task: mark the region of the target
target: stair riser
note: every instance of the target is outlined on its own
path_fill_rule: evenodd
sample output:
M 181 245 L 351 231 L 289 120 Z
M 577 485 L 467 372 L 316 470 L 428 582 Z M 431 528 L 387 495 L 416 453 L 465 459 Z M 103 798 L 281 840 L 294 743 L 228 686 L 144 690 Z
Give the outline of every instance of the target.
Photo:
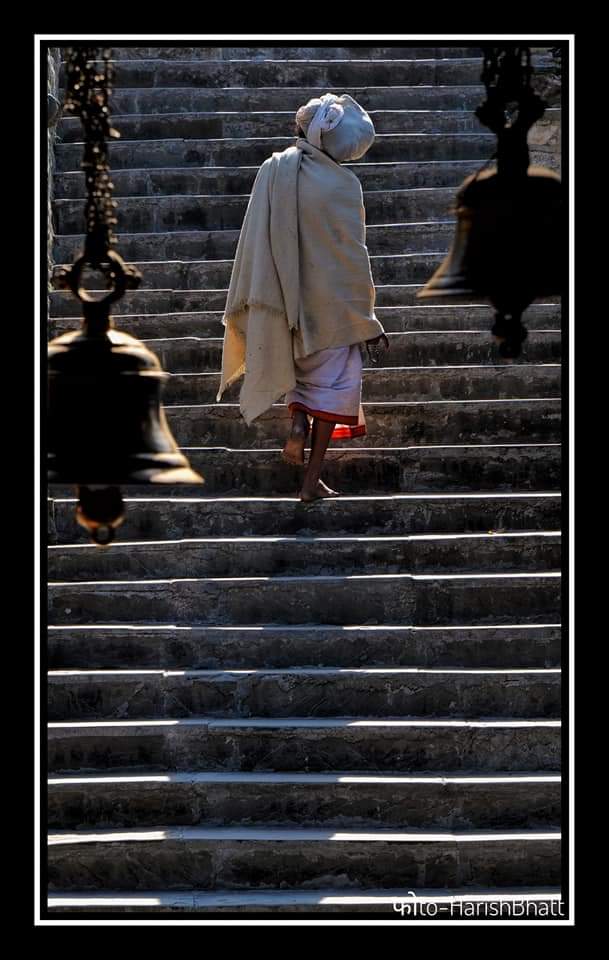
M 113 769 L 169 770 L 283 771 L 312 772 L 339 770 L 366 771 L 554 771 L 560 768 L 561 727 L 486 727 L 454 728 L 414 727 L 405 731 L 386 728 L 347 726 L 337 730 L 302 728 L 288 730 L 268 728 L 231 729 L 221 726 L 194 725 L 161 727 L 152 732 L 143 727 L 108 727 L 97 733 L 78 728 L 71 732 L 61 728 L 49 728 L 48 770 L 58 772 Z
M 486 370 L 474 367 L 461 369 L 416 371 L 411 368 L 395 370 L 364 370 L 361 396 L 364 402 L 376 401 L 381 402 L 390 397 L 395 401 L 523 399 L 561 397 L 561 369 L 555 365 L 539 365 L 534 367 L 492 367 Z M 219 374 L 173 374 L 165 386 L 163 398 L 166 404 L 214 403 L 220 383 Z M 242 383 L 237 381 L 223 394 L 223 399 L 230 402 L 238 402 Z
M 111 170 L 138 168 L 221 166 L 233 167 L 259 165 L 274 152 L 283 150 L 295 143 L 295 137 L 288 135 L 274 138 L 250 140 L 245 144 L 238 139 L 228 140 L 163 140 L 139 143 L 135 141 L 110 143 L 108 151 Z M 495 148 L 496 138 L 493 134 L 413 135 L 380 135 L 361 161 L 366 163 L 468 160 L 488 160 Z M 56 148 L 57 172 L 78 171 L 82 160 L 82 144 L 58 144 Z
M 120 170 L 113 171 L 114 197 L 186 195 L 242 195 L 250 193 L 257 171 L 255 166 L 241 167 L 216 167 Z M 360 180 L 364 191 L 441 187 L 458 187 L 465 177 L 480 169 L 480 161 L 437 162 L 378 164 L 371 163 L 347 164 Z M 56 174 L 54 180 L 54 196 L 58 199 L 83 199 L 86 195 L 84 173 L 74 172 Z
M 182 231 L 166 233 L 130 234 L 126 240 L 119 240 L 115 248 L 126 259 L 146 262 L 168 260 L 231 260 L 235 254 L 239 231 Z M 367 245 L 371 256 L 380 256 L 448 249 L 454 233 L 454 223 L 423 223 L 377 226 L 367 228 Z M 84 237 L 70 236 L 60 239 L 54 248 L 57 262 L 70 263 L 83 248 Z
M 128 291 L 123 298 L 114 304 L 112 313 L 117 317 L 126 314 L 148 314 L 190 312 L 223 311 L 226 303 L 227 290 L 144 290 Z M 421 301 L 416 299 L 416 295 L 422 289 L 422 284 L 404 283 L 399 285 L 382 285 L 376 287 L 376 306 L 380 308 L 421 306 Z M 70 294 L 63 291 L 49 291 L 49 297 L 51 317 L 80 318 L 82 314 L 79 302 Z M 425 281 L 444 259 L 442 253 L 435 256 L 429 255 L 429 274 L 425 276 Z M 558 302 L 558 298 L 545 298 L 545 303 L 553 304 Z
M 560 536 L 502 538 L 488 535 L 485 539 L 424 541 L 392 540 L 354 540 L 350 542 L 302 543 L 236 540 L 195 544 L 167 541 L 158 544 L 116 545 L 112 551 L 101 551 L 95 546 L 51 548 L 48 557 L 48 576 L 53 581 L 83 581 L 120 578 L 126 580 L 188 576 L 199 577 L 353 574 L 369 573 L 502 572 L 527 572 L 559 570 L 561 562 Z M 191 533 L 208 533 L 195 528 Z
M 48 875 L 50 890 L 91 889 L 102 887 L 116 890 L 229 887 L 233 888 L 276 887 L 283 884 L 292 888 L 337 885 L 354 888 L 379 887 L 452 887 L 467 883 L 501 886 L 555 884 L 560 882 L 560 840 L 543 840 L 457 843 L 453 841 L 415 842 L 376 841 L 372 843 L 329 841 L 192 841 L 187 844 L 178 840 L 53 845 L 49 849 Z
M 458 85 L 479 84 L 482 67 L 480 55 L 464 61 L 443 59 L 432 60 L 372 61 L 299 62 L 281 61 L 254 62 L 245 60 L 229 62 L 199 60 L 176 62 L 153 60 L 123 61 L 117 69 L 113 82 L 114 88 L 157 87 L 202 87 L 211 88 L 234 87 L 306 87 L 395 86 L 419 84 L 442 85 Z M 64 85 L 64 68 L 60 73 L 60 85 Z
M 499 355 L 497 343 L 489 330 L 476 332 L 458 331 L 409 333 L 392 337 L 389 350 L 380 352 L 376 368 L 391 367 L 430 367 L 427 376 L 437 379 L 438 374 L 434 367 L 461 365 L 491 365 L 502 366 L 514 376 L 519 374 L 515 368 L 520 364 L 560 363 L 561 353 L 561 335 L 559 331 L 531 331 L 522 347 L 522 351 L 516 362 L 507 364 Z M 221 369 L 223 344 L 221 339 L 210 340 L 202 339 L 149 340 L 145 343 L 158 357 L 164 369 L 169 373 L 202 372 L 215 372 Z M 399 370 L 393 376 L 407 381 L 411 375 L 409 370 Z M 397 399 L 390 391 L 381 398 L 386 402 Z M 371 369 L 371 363 L 364 348 L 363 353 L 364 365 Z
M 416 444 L 459 444 L 525 442 L 530 443 L 559 442 L 561 433 L 559 400 L 527 402 L 521 401 L 492 403 L 476 402 L 465 404 L 415 404 L 401 408 L 392 406 L 365 407 L 368 435 L 350 440 L 351 447 L 400 446 Z M 268 448 L 283 444 L 289 430 L 290 418 L 286 405 L 276 405 L 247 427 L 237 406 L 220 405 L 187 407 L 165 407 L 171 431 L 180 446 L 216 446 Z
M 48 824 L 51 829 L 153 828 L 159 824 L 224 826 L 262 824 L 377 828 L 382 825 L 387 827 L 433 829 L 514 829 L 531 827 L 556 826 L 560 821 L 560 782 L 542 783 L 461 783 L 427 784 L 419 782 L 399 785 L 350 783 L 294 784 L 181 782 L 174 783 L 48 784 Z
M 503 492 L 550 491 L 559 489 L 561 482 L 561 446 L 501 446 L 417 447 L 396 449 L 358 450 L 351 444 L 341 448 L 340 443 L 328 451 L 324 463 L 324 476 L 327 483 L 344 493 L 353 495 L 390 493 Z M 197 448 L 185 450 L 193 468 L 205 476 L 205 488 L 192 485 L 128 485 L 123 488 L 127 497 L 200 496 L 203 488 L 206 496 L 298 495 L 302 481 L 302 470 L 284 463 L 280 457 L 280 450 L 208 449 Z M 52 485 L 53 497 L 74 497 L 74 486 Z M 326 508 L 317 504 L 314 509 L 318 511 Z
M 235 629 L 137 630 L 104 629 L 86 630 L 51 629 L 48 634 L 48 664 L 51 669 L 126 669 L 131 668 L 252 669 L 262 667 L 280 668 L 311 665 L 354 667 L 397 666 L 418 667 L 490 667 L 517 668 L 558 667 L 561 660 L 560 627 L 522 628 L 470 630 L 466 627 L 449 631 L 416 629 L 395 631 L 388 627 L 381 630 L 306 629 L 253 631 Z
M 146 116 L 121 116 L 113 111 L 113 125 L 120 131 L 122 141 L 137 141 L 182 138 L 186 140 L 201 139 L 282 137 L 293 135 L 295 121 L 293 113 L 268 113 L 237 115 L 219 113 L 173 114 L 159 112 Z M 485 128 L 471 111 L 443 111 L 422 109 L 414 111 L 402 110 L 391 111 L 387 110 L 370 111 L 376 134 L 477 133 L 487 132 Z M 82 142 L 82 126 L 80 118 L 65 118 L 59 122 L 58 135 L 63 143 Z
M 227 111 L 289 111 L 293 118 L 298 108 L 316 93 L 309 88 L 282 87 L 262 89 L 213 89 L 187 88 L 152 88 L 116 89 L 112 95 L 112 114 L 181 113 Z M 473 110 L 484 100 L 484 87 L 478 84 L 445 87 L 419 86 L 342 88 L 342 92 L 365 104 L 368 111 L 411 109 Z
M 331 535 L 395 535 L 446 533 L 485 533 L 490 530 L 559 530 L 562 507 L 560 497 L 532 497 L 524 499 L 485 498 L 458 501 L 423 499 L 417 501 L 383 500 L 337 500 L 327 509 L 309 511 L 296 501 L 169 501 L 165 500 L 127 501 L 126 517 L 120 529 L 120 540 L 165 540 L 194 536 L 249 536 L 313 534 Z M 74 526 L 75 501 L 52 501 L 49 505 L 49 544 L 87 542 L 87 532 Z M 115 550 L 108 553 L 114 563 L 117 558 Z
M 234 675 L 226 674 L 192 677 L 141 674 L 137 677 L 93 675 L 65 676 L 50 674 L 48 685 L 48 718 L 50 722 L 61 721 L 198 717 L 325 717 L 358 716 L 391 717 L 401 716 L 450 717 L 486 716 L 514 718 L 557 718 L 560 714 L 560 674 L 439 674 L 295 675 Z
M 369 47 L 357 45 L 349 47 L 335 47 L 331 46 L 309 47 L 287 46 L 255 47 L 238 46 L 228 47 L 187 47 L 183 46 L 171 47 L 136 47 L 115 45 L 112 49 L 112 60 L 175 60 L 179 61 L 232 60 L 249 60 L 253 61 L 272 60 L 383 60 L 400 59 L 469 58 L 481 56 L 481 49 L 474 47 L 434 47 L 426 46 L 404 47 L 399 46 Z
M 216 196 L 201 197 L 146 197 L 122 198 L 117 209 L 117 230 L 134 233 L 144 233 L 183 230 L 240 230 L 248 204 L 248 196 Z M 455 197 L 454 188 L 433 188 L 421 190 L 375 191 L 364 196 L 367 222 L 378 224 L 451 218 Z M 167 283 L 160 281 L 167 269 L 176 280 L 171 286 L 201 287 L 194 279 L 197 270 L 229 270 L 225 280 L 230 279 L 230 265 L 218 267 L 214 264 L 179 266 L 175 264 L 158 264 L 148 267 L 145 276 L 145 286 L 166 288 Z M 54 204 L 54 229 L 57 234 L 81 234 L 84 226 L 84 204 L 82 200 L 57 200 Z M 222 282 L 211 282 L 207 282 L 201 285 L 215 287 L 229 285 Z M 439 252 L 443 252 L 448 247 L 444 242 Z M 376 276 L 376 282 L 387 282 Z M 176 279 L 182 275 L 184 279 L 181 283 Z M 194 278 L 188 282 L 190 274 Z
M 410 307 L 376 308 L 375 314 L 387 332 L 400 332 L 446 330 L 470 331 L 475 330 L 489 332 L 493 324 L 493 314 L 491 308 L 483 306 L 427 307 Z M 120 330 L 142 339 L 158 339 L 190 336 L 222 338 L 224 333 L 222 322 L 222 312 L 193 313 L 179 314 L 121 316 L 116 318 L 115 323 Z M 529 331 L 547 329 L 557 330 L 561 329 L 561 309 L 559 305 L 532 304 L 524 314 L 524 321 Z M 52 318 L 49 322 L 49 338 L 75 329 L 78 325 L 78 317 Z
M 194 580 L 130 583 L 49 584 L 49 620 L 50 624 L 125 623 L 243 624 L 360 623 L 413 623 L 424 626 L 461 624 L 557 622 L 560 618 L 561 585 L 558 577 L 535 576 L 524 578 L 506 577 L 436 580 L 414 580 L 410 578 L 348 579 L 307 578 L 255 580 Z

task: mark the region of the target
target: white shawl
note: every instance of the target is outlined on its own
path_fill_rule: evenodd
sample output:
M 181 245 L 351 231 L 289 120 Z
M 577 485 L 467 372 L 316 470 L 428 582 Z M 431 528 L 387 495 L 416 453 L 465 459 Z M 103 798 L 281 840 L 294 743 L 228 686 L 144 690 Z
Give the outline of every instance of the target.
M 357 343 L 379 336 L 384 330 L 374 314 L 375 295 L 365 237 L 365 217 L 361 184 L 354 174 L 302 138 L 294 146 L 265 160 L 257 173 L 239 239 L 223 320 L 225 328 L 221 380 L 217 401 L 229 385 L 244 374 L 239 407 L 248 425 L 295 386 L 294 359 L 323 349 Z

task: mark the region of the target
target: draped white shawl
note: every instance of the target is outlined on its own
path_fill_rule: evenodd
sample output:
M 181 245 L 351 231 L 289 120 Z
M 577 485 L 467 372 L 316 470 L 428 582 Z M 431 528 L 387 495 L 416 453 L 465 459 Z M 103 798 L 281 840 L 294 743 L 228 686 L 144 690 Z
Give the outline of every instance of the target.
M 244 374 L 240 398 L 240 411 L 248 424 L 295 386 L 294 359 L 326 348 L 353 344 L 377 337 L 384 331 L 374 312 L 375 293 L 365 239 L 365 217 L 361 184 L 354 174 L 302 138 L 294 146 L 264 161 L 256 176 L 237 247 L 223 320 L 225 328 L 221 379 L 217 401 L 229 385 Z

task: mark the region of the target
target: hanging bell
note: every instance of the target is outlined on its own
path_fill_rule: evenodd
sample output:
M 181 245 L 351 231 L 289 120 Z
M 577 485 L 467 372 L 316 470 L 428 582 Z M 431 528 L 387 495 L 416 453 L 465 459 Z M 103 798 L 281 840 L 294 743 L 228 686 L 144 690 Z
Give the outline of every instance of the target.
M 472 296 L 479 295 L 489 300 L 499 309 L 509 304 L 524 308 L 537 298 L 560 294 L 563 275 L 563 233 L 562 190 L 559 176 L 545 167 L 529 167 L 525 176 L 511 179 L 491 170 L 468 177 L 457 194 L 457 226 L 454 240 L 447 257 L 417 296 L 422 299 L 429 298 L 450 299 L 454 302 L 471 302 Z
M 71 288 L 81 300 L 84 318 L 82 328 L 55 338 L 48 344 L 48 483 L 75 484 L 88 490 L 93 485 L 106 487 L 107 493 L 88 494 L 79 504 L 78 520 L 90 530 L 97 542 L 109 542 L 121 518 L 119 498 L 110 491 L 124 484 L 199 484 L 205 481 L 191 467 L 172 436 L 161 402 L 162 386 L 168 378 L 155 355 L 137 338 L 113 328 L 108 305 L 125 291 L 130 270 L 113 250 L 108 256 L 112 271 L 113 291 L 102 300 L 95 301 L 80 287 L 80 276 L 85 264 L 83 256 L 64 277 L 63 285 Z
M 503 343 L 502 356 L 517 356 L 526 333 L 520 319 L 523 312 L 534 300 L 561 294 L 563 279 L 566 273 L 562 190 L 559 176 L 547 168 L 532 166 L 522 176 L 509 176 L 490 169 L 472 176 L 464 182 L 457 195 L 457 226 L 452 246 L 445 260 L 416 297 L 423 299 L 431 299 L 441 302 L 470 303 L 477 298 L 490 301 L 497 312 L 493 333 Z

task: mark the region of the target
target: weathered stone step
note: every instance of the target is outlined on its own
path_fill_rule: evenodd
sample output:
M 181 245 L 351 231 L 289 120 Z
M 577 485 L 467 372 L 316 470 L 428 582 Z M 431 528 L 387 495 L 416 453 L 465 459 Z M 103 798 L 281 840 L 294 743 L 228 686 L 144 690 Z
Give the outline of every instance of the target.
M 107 147 L 111 171 L 134 168 L 224 166 L 230 167 L 259 165 L 275 151 L 281 151 L 294 144 L 295 136 L 287 135 L 282 137 L 241 139 L 209 139 L 189 140 L 186 144 L 182 138 L 142 142 L 132 141 L 111 141 Z M 370 163 L 415 161 L 488 160 L 494 152 L 497 137 L 490 133 L 429 134 L 379 134 L 361 162 Z M 57 143 L 55 150 L 58 172 L 79 171 L 84 147 L 79 143 Z M 355 163 L 352 167 L 356 173 L 359 164 Z
M 49 623 L 60 625 L 112 623 L 241 624 L 288 624 L 325 622 L 336 625 L 396 623 L 429 626 L 453 625 L 466 622 L 476 625 L 495 623 L 548 623 L 559 619 L 561 599 L 560 573 L 537 573 L 495 574 L 407 574 L 331 576 L 294 576 L 123 581 L 53 582 L 48 587 Z
M 113 172 L 114 195 L 120 199 L 139 197 L 180 196 L 210 196 L 216 194 L 227 196 L 248 196 L 259 167 L 255 166 L 231 167 L 178 167 L 164 168 L 124 169 Z M 364 191 L 437 187 L 456 189 L 468 175 L 481 168 L 481 160 L 459 160 L 433 161 L 413 162 L 361 163 L 344 165 L 356 174 Z M 84 173 L 74 171 L 55 174 L 54 195 L 56 199 L 85 201 Z
M 212 195 L 205 196 L 162 196 L 122 198 L 117 209 L 118 231 L 126 229 L 133 233 L 168 232 L 179 230 L 237 230 L 241 228 L 249 199 L 247 195 Z M 367 221 L 377 224 L 448 218 L 455 201 L 454 188 L 426 188 L 368 191 L 364 195 Z M 57 234 L 81 233 L 84 223 L 83 200 L 56 200 L 54 204 L 55 229 Z M 171 287 L 182 286 L 180 282 L 150 282 L 150 271 L 163 271 L 160 263 L 149 262 L 144 277 L 144 286 Z M 192 263 L 181 266 L 177 263 L 165 265 L 172 273 L 187 269 L 192 272 Z M 197 286 L 192 281 L 185 286 Z M 221 286 L 221 283 L 201 285 Z
M 558 829 L 453 833 L 449 831 L 329 831 L 324 829 L 163 827 L 155 829 L 50 834 L 48 852 L 49 890 L 112 888 L 150 890 L 163 886 L 187 888 L 226 885 L 232 887 L 267 887 L 281 883 L 295 887 L 319 886 L 330 879 L 354 887 L 417 885 L 456 886 L 474 881 L 476 885 L 553 884 L 560 883 L 560 833 Z
M 134 141 L 182 138 L 188 140 L 235 138 L 281 137 L 293 135 L 295 121 L 293 112 L 250 111 L 246 112 L 166 113 L 157 111 L 153 113 L 119 115 L 113 112 L 112 125 L 120 132 L 122 141 Z M 403 110 L 370 110 L 370 115 L 377 134 L 397 133 L 401 134 L 416 133 L 451 134 L 463 132 L 487 132 L 472 110 L 435 110 L 431 109 Z M 80 118 L 65 117 L 58 125 L 58 136 L 63 143 L 83 142 L 82 124 Z
M 379 446 L 403 446 L 407 444 L 457 444 L 461 443 L 556 442 L 560 441 L 560 399 L 548 399 L 440 401 L 378 403 L 374 402 L 364 404 L 368 435 L 348 441 L 352 447 L 369 447 L 373 441 Z M 248 426 L 243 419 L 238 404 L 221 403 L 177 406 L 166 405 L 165 409 L 173 435 L 180 446 L 223 446 L 246 448 L 274 447 L 285 439 L 291 422 L 287 406 L 277 403 Z
M 500 366 L 404 367 L 364 368 L 362 382 L 362 397 L 364 401 L 381 401 L 388 397 L 401 401 L 407 400 L 514 399 L 529 397 L 560 397 L 561 369 L 559 364 L 518 364 L 513 366 Z M 199 402 L 214 403 L 220 383 L 220 373 L 171 374 L 164 388 L 164 402 L 173 404 Z M 242 383 L 236 381 L 223 396 L 227 401 L 238 401 Z
M 369 47 L 357 44 L 353 46 L 334 47 L 326 44 L 318 47 L 292 46 L 250 47 L 244 46 L 222 47 L 187 47 L 183 46 L 169 47 L 136 47 L 115 45 L 112 49 L 113 60 L 172 60 L 181 61 L 232 60 L 271 61 L 284 60 L 326 60 L 431 59 L 446 59 L 482 56 L 482 51 L 475 47 L 443 47 L 421 46 L 407 47 L 399 46 Z
M 561 659 L 561 625 L 462 626 L 447 628 L 392 626 L 370 626 L 334 627 L 321 624 L 312 626 L 252 627 L 128 626 L 48 627 L 48 662 L 51 669 L 172 668 L 219 669 L 263 667 L 326 666 L 340 665 L 344 667 L 370 666 L 475 667 L 557 667 Z
M 401 775 L 378 772 L 354 775 L 348 771 L 322 773 L 188 772 L 181 773 L 101 776 L 97 775 L 49 777 L 48 784 L 48 827 L 62 829 L 153 827 L 162 822 L 170 825 L 247 826 L 255 825 L 369 827 L 392 825 L 400 828 L 485 829 L 554 826 L 560 822 L 560 774 L 506 773 L 489 776 L 444 774 Z
M 465 919 L 488 916 L 510 915 L 516 917 L 567 918 L 566 906 L 559 888 L 543 887 L 484 889 L 471 892 L 470 888 L 454 889 L 379 890 L 368 889 L 360 894 L 337 887 L 304 891 L 287 889 L 194 891 L 180 892 L 162 890 L 142 892 L 120 891 L 56 892 L 47 898 L 48 911 L 54 913 L 175 913 L 273 913 L 316 913 L 344 915 L 377 913 L 386 917 L 395 913 L 400 913 L 400 920 L 431 918 L 431 922 L 437 922 L 436 918 Z M 411 906 L 416 901 L 420 907 Z
M 310 510 L 296 498 L 192 498 L 187 490 L 180 499 L 164 499 L 162 489 L 157 496 L 146 499 L 125 499 L 127 510 L 120 532 L 121 541 L 187 537 L 197 532 L 206 536 L 239 536 L 292 535 L 310 533 L 365 535 L 464 533 L 516 530 L 558 530 L 561 522 L 561 496 L 557 493 L 535 494 L 413 495 L 340 497 L 332 502 L 331 509 Z M 87 533 L 74 525 L 75 499 L 49 500 L 49 543 L 62 544 L 85 541 Z
M 483 365 L 514 369 L 532 364 L 559 363 L 562 341 L 560 330 L 534 330 L 529 333 L 519 357 L 513 362 L 501 361 L 496 341 L 488 330 L 434 331 L 430 330 L 388 334 L 389 349 L 380 352 L 376 370 L 391 368 L 402 370 L 402 377 L 407 380 L 409 367 L 423 368 L 422 374 L 436 367 Z M 186 373 L 219 372 L 221 367 L 223 338 L 184 337 L 182 338 L 144 339 L 144 343 L 154 352 L 168 373 Z M 364 365 L 370 366 L 367 353 L 363 347 Z M 384 399 L 389 400 L 392 395 L 388 393 Z
M 150 88 L 118 88 L 112 91 L 111 107 L 113 114 L 148 113 L 209 112 L 232 110 L 240 112 L 263 111 L 289 111 L 293 118 L 298 108 L 314 96 L 322 96 L 328 89 L 324 87 L 317 89 L 309 87 L 225 88 L 184 87 Z M 341 87 L 341 94 L 346 93 L 365 105 L 367 110 L 414 109 L 475 109 L 484 99 L 484 86 L 477 83 L 464 85 L 432 86 L 428 85 L 377 87 Z
M 376 307 L 375 314 L 388 333 L 428 330 L 433 331 L 445 330 L 490 331 L 493 323 L 492 307 L 483 305 L 427 306 L 420 305 L 407 307 Z M 120 315 L 115 318 L 115 325 L 121 330 L 143 339 L 173 339 L 179 337 L 194 336 L 206 338 L 223 338 L 222 311 L 195 312 L 185 313 Z M 561 305 L 537 303 L 530 306 L 522 317 L 529 330 L 545 329 L 559 330 L 561 326 Z M 51 317 L 49 324 L 49 336 L 55 336 L 75 329 L 78 325 L 78 317 Z
M 123 297 L 113 305 L 113 315 L 120 316 L 126 314 L 164 314 L 169 313 L 223 311 L 226 301 L 227 289 L 177 290 L 172 289 L 162 290 L 141 289 L 134 291 L 127 291 Z M 420 306 L 421 302 L 416 299 L 417 293 L 422 289 L 423 283 L 409 283 L 405 281 L 397 284 L 376 284 L 376 307 L 397 307 Z M 79 302 L 70 292 L 53 290 L 49 292 L 50 312 L 52 317 L 80 317 L 82 313 Z M 444 259 L 444 254 L 429 254 L 427 258 L 429 266 L 429 273 L 425 275 L 425 282 Z M 558 304 L 560 297 L 546 297 L 543 302 L 547 304 Z M 475 305 L 482 305 L 483 301 L 479 298 Z
M 234 167 L 183 167 L 117 170 L 112 173 L 115 197 L 187 195 L 208 196 L 213 194 L 234 195 L 246 195 L 250 193 L 258 168 L 257 166 Z M 432 161 L 344 164 L 358 176 L 364 190 L 399 189 L 422 187 L 458 187 L 465 177 L 479 169 L 482 163 L 478 160 Z M 86 195 L 84 173 L 76 171 L 54 174 L 54 196 L 59 199 L 84 199 Z
M 430 573 L 446 571 L 471 572 L 511 572 L 560 569 L 561 551 L 560 533 L 554 531 L 540 532 L 453 534 L 413 534 L 398 536 L 334 536 L 206 537 L 153 541 L 130 541 L 122 539 L 109 551 L 102 551 L 92 544 L 55 545 L 48 548 L 48 574 L 51 580 L 86 581 L 111 578 L 138 580 L 143 576 L 151 578 L 179 577 L 187 573 L 189 577 L 228 577 L 305 574 L 310 576 L 358 573 Z
M 173 231 L 120 234 L 115 248 L 125 259 L 145 262 L 165 260 L 173 261 L 188 260 L 200 261 L 205 260 L 215 261 L 232 260 L 235 254 L 239 234 L 239 230 Z M 448 249 L 455 231 L 454 222 L 447 220 L 368 226 L 366 230 L 367 245 L 371 256 L 421 252 Z M 56 262 L 71 263 L 84 247 L 84 235 L 70 234 L 57 237 L 55 245 Z
M 133 670 L 102 671 L 88 670 L 51 671 L 47 677 L 48 717 L 50 721 L 172 718 L 204 715 L 210 717 L 254 717 L 351 716 L 357 713 L 372 717 L 428 716 L 433 717 L 497 717 L 558 718 L 561 709 L 560 671 L 555 669 L 523 670 L 388 668 L 294 668 L 286 670 L 203 671 Z
M 479 492 L 557 491 L 561 484 L 561 445 L 528 443 L 431 445 L 422 446 L 358 448 L 341 446 L 340 442 L 329 449 L 324 462 L 324 477 L 331 486 L 346 494 Z M 206 495 L 298 495 L 302 480 L 302 471 L 285 463 L 280 456 L 281 447 L 254 450 L 228 448 L 189 447 L 183 449 L 195 469 L 205 476 L 205 486 L 171 485 L 124 485 L 124 495 L 130 497 L 200 496 L 203 489 Z M 74 487 L 67 485 L 52 485 L 53 496 L 64 498 L 74 496 Z M 336 499 L 326 504 L 317 503 L 310 509 L 318 512 L 335 509 Z
M 289 87 L 328 88 L 363 86 L 440 85 L 444 84 L 455 85 L 479 84 L 482 67 L 481 55 L 468 58 L 455 58 L 364 60 L 335 60 L 327 58 L 305 62 L 290 60 L 255 61 L 246 59 L 173 61 L 153 59 L 147 60 L 124 60 L 117 69 L 113 82 L 114 88 L 157 87 Z M 60 72 L 60 84 L 65 83 L 63 66 Z M 533 57 L 535 64 L 543 65 L 543 61 Z
M 300 772 L 345 769 L 356 771 L 525 771 L 555 771 L 560 768 L 561 728 L 560 720 L 495 720 L 367 719 L 356 716 L 344 718 L 273 718 L 189 719 L 50 723 L 48 731 L 48 764 L 51 772 L 119 769 L 121 773 L 140 770 L 225 770 L 296 771 Z

